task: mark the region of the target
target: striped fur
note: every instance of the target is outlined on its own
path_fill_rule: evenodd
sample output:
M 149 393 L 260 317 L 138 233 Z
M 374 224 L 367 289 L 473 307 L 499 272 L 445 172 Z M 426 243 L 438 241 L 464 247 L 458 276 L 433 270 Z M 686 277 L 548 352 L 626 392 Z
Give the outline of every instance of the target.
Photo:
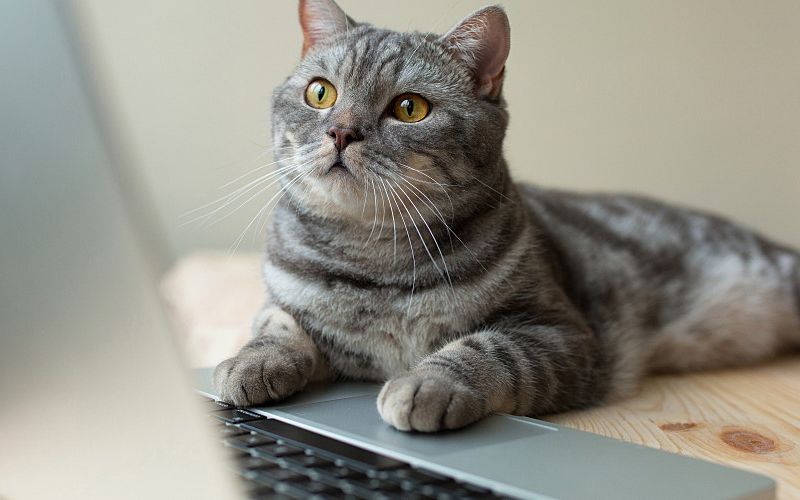
M 692 370 L 753 362 L 800 345 L 800 255 L 717 217 L 632 196 L 574 194 L 512 183 L 501 150 L 508 119 L 504 101 L 478 89 L 481 47 L 487 33 L 475 28 L 492 24 L 479 16 L 503 14 L 498 8 L 484 9 L 465 21 L 476 38 L 466 45 L 458 25 L 454 30 L 472 53 L 467 58 L 451 41 L 429 34 L 392 32 L 353 22 L 330 0 L 301 1 L 306 25 L 322 14 L 335 17 L 318 23 L 298 69 L 274 92 L 273 135 L 283 173 L 283 192 L 269 228 L 264 274 L 271 300 L 255 323 L 255 338 L 236 356 L 219 365 L 215 379 L 223 398 L 240 405 L 265 403 L 301 390 L 309 380 L 339 378 L 387 381 L 377 401 L 382 418 L 399 429 L 427 431 L 461 427 L 495 411 L 529 416 L 583 407 L 630 393 L 646 373 L 663 370 Z M 400 123 L 385 114 L 392 97 L 405 92 L 417 92 L 431 101 L 432 114 L 416 124 Z M 340 97 L 331 109 L 316 110 L 303 103 L 304 87 L 320 76 L 335 85 Z M 359 128 L 365 138 L 338 153 L 326 131 L 333 125 Z M 346 164 L 348 172 L 327 171 L 336 160 Z

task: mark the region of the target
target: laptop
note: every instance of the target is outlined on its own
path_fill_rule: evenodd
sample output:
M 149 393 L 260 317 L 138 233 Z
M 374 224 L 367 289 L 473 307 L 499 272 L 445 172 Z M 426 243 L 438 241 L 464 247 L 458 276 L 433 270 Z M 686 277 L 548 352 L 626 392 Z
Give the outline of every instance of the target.
M 396 431 L 380 420 L 375 403 L 377 384 L 349 382 L 316 385 L 276 405 L 236 409 L 218 401 L 210 381 L 211 368 L 193 373 L 184 368 L 157 295 L 153 258 L 128 182 L 123 160 L 107 139 L 114 134 L 94 97 L 68 19 L 67 3 L 43 0 L 13 0 L 0 6 L 0 373 L 0 498 L 136 498 L 420 498 L 765 499 L 775 497 L 775 482 L 764 476 L 521 417 L 497 414 L 463 430 L 438 434 L 415 434 Z

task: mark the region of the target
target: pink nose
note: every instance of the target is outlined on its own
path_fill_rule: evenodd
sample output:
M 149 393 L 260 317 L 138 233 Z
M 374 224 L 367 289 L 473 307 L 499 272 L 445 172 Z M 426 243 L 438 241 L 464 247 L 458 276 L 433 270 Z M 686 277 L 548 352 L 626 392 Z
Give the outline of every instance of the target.
M 334 138 L 334 143 L 337 151 L 342 152 L 351 142 L 363 140 L 363 136 L 357 129 L 338 127 L 334 126 L 329 129 L 327 133 L 330 137 Z

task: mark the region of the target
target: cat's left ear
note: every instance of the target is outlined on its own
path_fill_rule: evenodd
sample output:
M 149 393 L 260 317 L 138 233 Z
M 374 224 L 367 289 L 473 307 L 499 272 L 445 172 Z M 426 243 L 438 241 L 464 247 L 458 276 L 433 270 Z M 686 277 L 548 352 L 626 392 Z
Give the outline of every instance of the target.
M 302 57 L 316 44 L 341 32 L 345 32 L 357 24 L 332 0 L 299 0 L 299 16 L 304 38 Z
M 479 93 L 484 96 L 496 97 L 501 93 L 505 63 L 510 51 L 510 25 L 504 10 L 499 6 L 489 6 L 481 9 L 468 16 L 447 33 L 439 39 L 446 48 L 469 67 L 475 79 Z

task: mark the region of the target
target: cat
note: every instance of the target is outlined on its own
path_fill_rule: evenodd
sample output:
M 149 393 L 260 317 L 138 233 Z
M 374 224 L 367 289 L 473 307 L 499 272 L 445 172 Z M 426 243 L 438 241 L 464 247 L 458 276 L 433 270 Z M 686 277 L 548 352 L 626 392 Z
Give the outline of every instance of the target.
M 221 399 L 243 407 L 279 400 L 303 389 L 310 380 L 355 379 L 385 382 L 376 402 L 382 419 L 399 430 L 429 432 L 462 427 L 495 412 L 532 416 L 581 408 L 629 395 L 648 372 L 693 370 L 752 363 L 800 345 L 800 255 L 721 218 L 635 196 L 578 194 L 513 183 L 501 151 L 509 115 L 501 92 L 510 42 L 510 26 L 504 10 L 494 5 L 472 13 L 444 35 L 394 32 L 352 20 L 331 0 L 303 0 L 299 8 L 304 40 L 300 65 L 273 93 L 272 134 L 284 192 L 268 229 L 264 275 L 270 299 L 254 322 L 254 338 L 234 357 L 221 362 L 214 375 Z

